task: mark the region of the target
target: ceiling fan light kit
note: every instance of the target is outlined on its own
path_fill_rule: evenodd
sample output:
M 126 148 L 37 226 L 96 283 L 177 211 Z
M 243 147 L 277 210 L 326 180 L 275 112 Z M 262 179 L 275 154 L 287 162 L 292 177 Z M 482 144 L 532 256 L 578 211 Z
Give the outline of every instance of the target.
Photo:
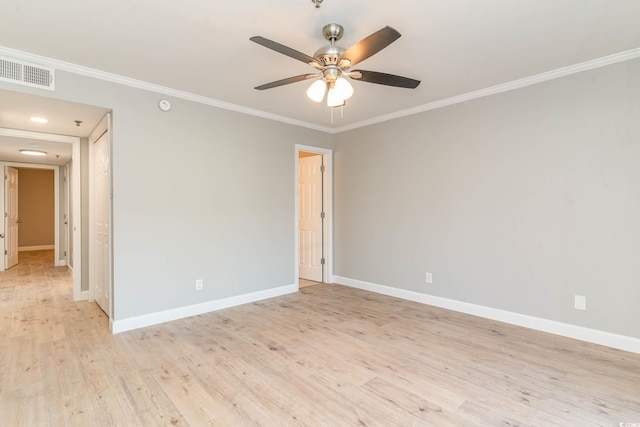
M 324 98 L 326 91 L 326 83 L 322 80 L 316 80 L 307 90 L 306 94 L 309 98 L 315 102 L 321 102 Z
M 307 63 L 317 70 L 317 74 L 303 74 L 254 87 L 258 90 L 269 89 L 313 78 L 317 78 L 306 91 L 308 97 L 315 102 L 322 102 L 326 95 L 327 106 L 332 107 L 344 106 L 346 101 L 353 95 L 354 89 L 346 78 L 382 85 L 415 89 L 421 81 L 405 77 L 372 71 L 360 70 L 350 70 L 351 67 L 375 54 L 388 46 L 401 36 L 399 32 L 388 26 L 372 34 L 346 50 L 336 45 L 336 41 L 340 40 L 344 32 L 343 27 L 334 23 L 324 26 L 322 34 L 331 43 L 317 50 L 312 57 L 281 44 L 260 36 L 250 37 L 251 41 L 297 60 Z M 317 6 L 321 1 L 312 0 Z

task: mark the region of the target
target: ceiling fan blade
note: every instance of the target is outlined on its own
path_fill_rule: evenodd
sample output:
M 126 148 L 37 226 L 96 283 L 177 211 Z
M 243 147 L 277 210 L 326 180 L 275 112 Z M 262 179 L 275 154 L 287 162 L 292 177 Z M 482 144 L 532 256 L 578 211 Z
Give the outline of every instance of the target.
M 305 74 L 283 79 L 265 84 L 255 87 L 255 89 L 259 90 L 263 90 L 277 87 L 297 82 L 309 79 L 318 76 L 317 74 Z
M 373 71 L 359 70 L 355 70 L 349 73 L 351 78 L 362 81 L 372 83 L 390 86 L 415 89 L 421 82 L 417 80 L 406 77 Z M 356 73 L 361 74 L 358 78 Z
M 353 66 L 375 54 L 388 46 L 400 37 L 401 35 L 398 31 L 391 27 L 387 26 L 382 29 L 370 35 L 345 51 L 340 57 L 338 63 L 344 59 L 347 59 L 351 62 L 349 66 Z
M 317 68 L 321 68 L 322 64 L 316 59 L 298 51 L 276 42 L 265 38 L 260 36 L 255 36 L 250 38 L 250 40 L 256 43 L 297 60 L 307 63 Z

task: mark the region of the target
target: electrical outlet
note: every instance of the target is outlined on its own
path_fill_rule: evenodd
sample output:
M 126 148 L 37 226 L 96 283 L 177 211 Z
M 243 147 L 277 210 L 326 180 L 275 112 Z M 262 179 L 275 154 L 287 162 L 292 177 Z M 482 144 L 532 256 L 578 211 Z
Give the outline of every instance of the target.
M 426 272 L 426 284 L 432 284 L 433 282 L 433 280 L 432 273 L 428 272 Z
M 197 279 L 196 282 L 195 289 L 198 290 L 202 290 L 203 286 L 203 280 L 201 279 Z
M 577 310 L 586 311 L 586 296 L 576 295 L 574 297 L 574 308 Z

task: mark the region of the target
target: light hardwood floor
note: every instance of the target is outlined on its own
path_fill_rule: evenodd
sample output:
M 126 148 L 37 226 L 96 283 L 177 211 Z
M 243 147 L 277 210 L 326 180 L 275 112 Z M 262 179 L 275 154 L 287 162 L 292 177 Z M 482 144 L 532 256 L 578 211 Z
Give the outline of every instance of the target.
M 51 253 L 20 253 L 20 265 L 0 275 L 0 425 L 15 426 L 151 426 L 170 425 L 289 426 L 391 426 L 544 425 L 578 426 L 640 423 L 640 356 L 414 303 L 335 285 L 317 284 L 290 295 L 112 336 L 105 316 L 93 302 L 71 302 L 72 286 L 65 268 L 53 267 Z
M 299 288 L 301 288 L 321 284 L 321 282 L 317 282 L 305 279 L 300 278 L 299 281 Z

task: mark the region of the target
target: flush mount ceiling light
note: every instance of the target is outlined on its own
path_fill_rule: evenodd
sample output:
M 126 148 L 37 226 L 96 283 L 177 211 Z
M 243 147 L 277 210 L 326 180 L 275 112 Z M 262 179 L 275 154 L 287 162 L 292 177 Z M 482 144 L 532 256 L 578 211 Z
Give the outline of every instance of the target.
M 39 150 L 29 149 L 21 149 L 20 152 L 21 154 L 35 156 L 46 156 L 47 154 L 47 152 Z
M 328 107 L 339 107 L 345 105 L 345 101 L 351 97 L 354 91 L 347 78 L 382 85 L 415 89 L 421 81 L 401 76 L 372 71 L 360 70 L 350 70 L 351 67 L 375 54 L 388 46 L 401 36 L 399 32 L 388 26 L 372 34 L 346 50 L 335 44 L 343 36 L 343 27 L 337 24 L 329 24 L 323 27 L 323 37 L 331 44 L 318 49 L 312 57 L 286 46 L 260 36 L 250 37 L 251 41 L 297 60 L 307 63 L 318 70 L 316 74 L 305 74 L 283 79 L 255 87 L 258 90 L 269 89 L 305 80 L 318 78 L 307 90 L 307 96 L 315 102 L 322 102 L 325 98 Z
M 44 123 L 48 123 L 48 120 L 44 118 L 36 117 L 31 117 L 31 119 L 30 119 L 32 122 L 44 124 Z

